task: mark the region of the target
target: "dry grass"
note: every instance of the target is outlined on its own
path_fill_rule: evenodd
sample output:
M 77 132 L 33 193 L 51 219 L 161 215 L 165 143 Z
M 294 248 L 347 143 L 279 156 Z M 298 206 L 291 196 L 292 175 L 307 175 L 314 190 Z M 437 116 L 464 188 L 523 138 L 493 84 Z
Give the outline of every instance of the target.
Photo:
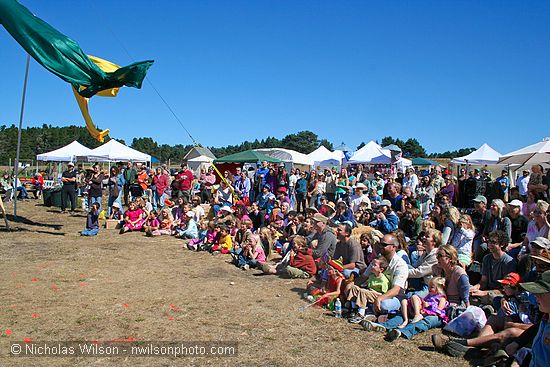
M 400 340 L 390 344 L 384 341 L 382 335 L 367 333 L 348 323 L 328 316 L 323 310 L 308 308 L 304 313 L 297 310 L 305 304 L 301 297 L 306 282 L 302 280 L 286 280 L 271 276 L 256 276 L 257 271 L 244 272 L 227 263 L 228 257 L 191 252 L 180 249 L 181 241 L 171 237 L 148 238 L 139 233 L 119 235 L 117 231 L 102 230 L 96 238 L 82 238 L 78 233 L 86 223 L 83 215 L 71 216 L 29 201 L 17 205 L 22 222 L 11 223 L 18 231 L 0 233 L 0 308 L 0 366 L 158 366 L 189 365 L 302 366 L 350 364 L 357 365 L 439 366 L 449 364 L 460 366 L 467 363 L 422 348 L 429 348 L 429 332 L 411 341 Z M 236 341 L 239 345 L 238 356 L 233 358 L 192 358 L 181 359 L 159 358 L 17 358 L 8 355 L 9 343 L 29 337 L 34 341 L 100 340 L 105 341 L 133 338 L 140 341 Z M 7 328 L 13 332 L 10 336 L 4 335 Z M 8 203 L 7 210 L 12 212 L 12 205 Z

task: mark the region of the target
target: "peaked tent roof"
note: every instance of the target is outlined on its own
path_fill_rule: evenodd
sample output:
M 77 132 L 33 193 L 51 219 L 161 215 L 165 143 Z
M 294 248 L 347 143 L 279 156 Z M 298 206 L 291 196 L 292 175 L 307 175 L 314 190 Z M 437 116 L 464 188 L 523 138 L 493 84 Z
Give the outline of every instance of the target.
M 341 164 L 344 157 L 344 153 L 339 150 L 332 152 L 327 148 L 322 145 L 315 150 L 309 154 L 308 153 L 308 157 L 314 162 L 314 165 L 332 164 L 335 163 L 339 165 Z
M 97 148 L 92 150 L 90 153 L 84 156 L 79 156 L 77 159 L 94 162 L 109 162 L 123 161 L 146 162 L 151 162 L 151 156 L 131 148 L 113 139 Z
M 498 163 L 501 164 L 513 164 L 530 165 L 535 164 L 550 163 L 550 138 L 545 138 L 543 141 L 536 143 L 515 151 L 506 154 L 501 157 Z
M 189 151 L 184 157 L 184 160 L 188 160 L 196 158 L 200 156 L 205 156 L 210 158 L 213 160 L 217 158 L 215 156 L 208 148 L 200 146 L 193 146 Z
M 273 158 L 278 159 L 284 162 L 290 162 L 296 164 L 313 165 L 313 161 L 306 155 L 297 151 L 283 148 L 259 148 L 254 150 L 265 154 Z
M 276 159 L 269 156 L 261 152 L 251 150 L 244 151 L 219 158 L 214 161 L 216 163 L 255 163 L 265 161 L 273 163 L 280 163 L 281 161 L 280 159 Z
M 65 146 L 50 152 L 44 153 L 37 155 L 37 160 L 46 161 L 75 161 L 77 156 L 89 154 L 92 150 L 84 146 L 76 140 Z
M 373 141 L 369 141 L 368 143 L 353 154 L 348 161 L 350 163 L 370 163 L 374 160 L 378 164 L 391 164 L 391 156 L 389 151 L 381 148 L 377 143 Z
M 450 163 L 461 164 L 472 164 L 476 165 L 495 164 L 499 161 L 499 159 L 502 155 L 491 147 L 485 142 L 482 146 L 475 151 L 465 156 L 461 157 L 454 158 Z

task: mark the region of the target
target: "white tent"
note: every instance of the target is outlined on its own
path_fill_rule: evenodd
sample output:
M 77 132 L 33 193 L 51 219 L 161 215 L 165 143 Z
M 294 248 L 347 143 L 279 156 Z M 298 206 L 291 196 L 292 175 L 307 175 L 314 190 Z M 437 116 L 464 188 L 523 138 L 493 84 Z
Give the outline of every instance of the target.
M 368 164 L 391 164 L 391 155 L 389 150 L 381 149 L 383 148 L 374 141 L 370 141 L 367 144 L 358 150 L 352 155 L 348 161 L 348 163 L 355 164 L 361 163 Z
M 145 162 L 151 162 L 151 156 L 131 148 L 111 138 L 111 140 L 97 148 L 92 150 L 89 154 L 76 157 L 81 160 L 92 162 L 113 162 L 122 161 Z
M 341 151 L 336 151 L 332 152 L 324 146 L 322 144 L 321 146 L 309 154 L 307 156 L 314 162 L 314 166 L 325 167 L 332 166 L 337 165 L 335 166 L 340 166 L 344 157 L 344 153 Z
M 190 169 L 196 173 L 199 173 L 201 168 L 206 168 L 211 165 L 213 160 L 211 157 L 204 155 L 200 155 L 200 156 L 186 160 Z
M 502 155 L 487 144 L 485 142 L 482 146 L 475 151 L 467 155 L 462 157 L 458 157 L 452 160 L 451 163 L 458 164 L 486 165 L 497 164 L 501 156 Z
M 506 154 L 501 157 L 498 163 L 501 164 L 517 164 L 524 165 L 543 164 L 550 163 L 550 138 L 546 138 L 540 142 Z
M 262 148 L 258 149 L 253 149 L 263 153 L 273 158 L 278 159 L 286 163 L 298 164 L 302 165 L 306 165 L 310 166 L 313 165 L 313 161 L 306 155 L 302 153 L 293 150 L 281 148 Z
M 51 161 L 64 162 L 75 161 L 77 156 L 84 156 L 89 154 L 92 150 L 84 146 L 75 140 L 69 144 L 53 151 L 37 155 L 36 158 L 37 160 L 46 161 Z

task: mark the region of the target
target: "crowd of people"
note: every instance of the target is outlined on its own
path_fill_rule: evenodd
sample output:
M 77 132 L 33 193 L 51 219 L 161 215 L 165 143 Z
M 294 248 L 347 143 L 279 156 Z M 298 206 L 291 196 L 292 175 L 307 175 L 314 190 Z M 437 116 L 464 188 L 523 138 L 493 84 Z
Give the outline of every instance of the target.
M 201 170 L 197 178 L 184 162 L 178 172 L 170 172 L 165 165 L 153 169 L 130 163 L 111 167 L 109 173 L 102 173 L 98 164 L 90 171 L 77 170 L 71 162 L 62 175 L 62 211 L 75 210 L 77 194 L 83 196 L 89 212 L 83 236 L 98 235 L 101 214 L 119 225 L 119 233 L 140 232 L 147 236 L 176 236 L 189 251 L 205 251 L 230 258 L 234 264 L 244 270 L 252 268 L 267 274 L 307 280 L 305 299 L 333 310 L 341 302 L 344 318 L 368 331 L 385 333 L 388 342 L 401 338 L 410 339 L 419 333 L 451 323 L 472 306 L 477 306 L 486 314 L 487 322 L 474 338 L 451 338 L 439 333 L 432 336 L 433 346 L 454 356 L 464 356 L 473 351 L 485 350 L 488 358 L 505 360 L 516 365 L 549 365 L 550 357 L 548 314 L 550 310 L 550 222 L 549 197 L 550 175 L 537 165 L 523 172 L 511 186 L 507 170 L 493 181 L 486 170 L 460 171 L 458 177 L 438 166 L 422 172 L 411 167 L 394 176 L 361 166 L 307 171 L 262 163 L 255 169 L 243 170 L 240 166 L 218 178 L 212 167 Z M 475 191 L 472 198 L 465 188 L 485 181 L 484 192 Z

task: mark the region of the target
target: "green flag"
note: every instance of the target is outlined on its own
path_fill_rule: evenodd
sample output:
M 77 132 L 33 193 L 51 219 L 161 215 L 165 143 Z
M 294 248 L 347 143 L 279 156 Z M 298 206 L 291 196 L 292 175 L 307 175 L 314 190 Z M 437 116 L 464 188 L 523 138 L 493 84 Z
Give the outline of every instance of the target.
M 25 7 L 15 0 L 0 0 L 0 23 L 35 60 L 47 69 L 72 85 L 81 96 L 89 98 L 98 92 L 107 89 L 125 86 L 140 88 L 147 71 L 152 64 L 152 60 L 134 63 L 120 68 L 113 72 L 104 72 L 84 53 L 76 42 L 58 31 L 42 20 L 34 15 Z

